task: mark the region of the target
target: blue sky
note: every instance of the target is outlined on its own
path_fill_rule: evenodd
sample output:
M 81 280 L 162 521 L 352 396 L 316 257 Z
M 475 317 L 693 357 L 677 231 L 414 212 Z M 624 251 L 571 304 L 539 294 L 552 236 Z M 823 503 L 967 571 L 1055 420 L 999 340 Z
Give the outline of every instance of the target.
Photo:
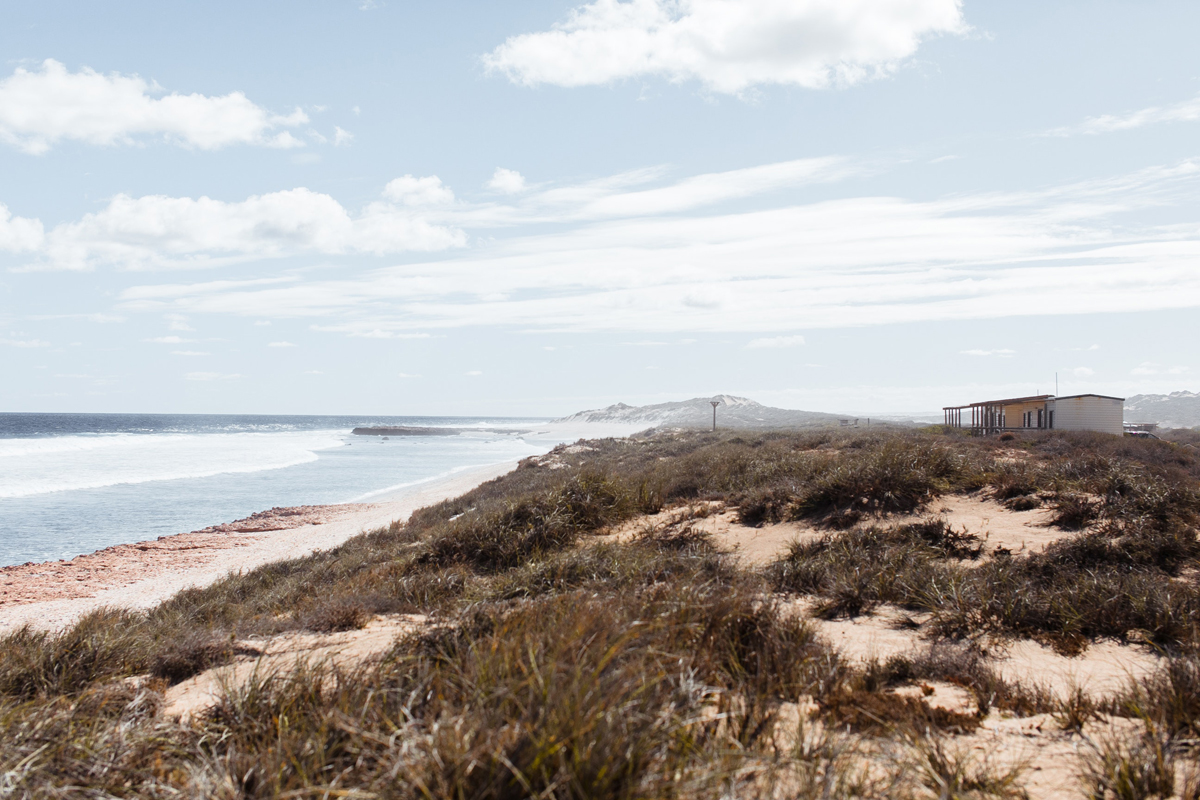
M 645 403 L 727 391 L 785 407 L 856 413 L 929 410 L 982 397 L 1054 390 L 1125 395 L 1196 388 L 1200 275 L 1200 5 L 1180 2 L 981 2 L 946 0 L 623 0 L 498 3 L 381 0 L 236 4 L 50 3 L 5 5 L 0 52 L 0 409 L 12 411 L 561 414 L 618 401 Z

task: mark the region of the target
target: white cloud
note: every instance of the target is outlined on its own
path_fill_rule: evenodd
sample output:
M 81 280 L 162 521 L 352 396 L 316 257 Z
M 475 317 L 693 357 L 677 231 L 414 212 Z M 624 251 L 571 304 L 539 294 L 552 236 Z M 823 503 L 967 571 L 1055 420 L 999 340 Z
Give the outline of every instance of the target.
M 246 144 L 285 148 L 304 146 L 290 133 L 279 129 L 308 123 L 307 115 L 298 109 L 287 116 L 272 114 L 249 100 L 241 91 L 218 96 L 170 94 L 159 96 L 163 90 L 136 75 L 102 74 L 88 68 L 72 73 L 61 63 L 49 58 L 35 72 L 18 67 L 10 77 L 0 80 L 0 140 L 31 154 L 43 153 L 64 139 L 99 145 L 127 144 L 142 136 L 159 136 L 187 147 L 214 149 L 236 144 Z
M 1165 106 L 1153 106 L 1118 115 L 1105 115 L 1089 118 L 1079 125 L 1053 129 L 1047 133 L 1052 136 L 1069 136 L 1079 134 L 1091 135 L 1130 130 L 1160 123 L 1194 121 L 1200 120 L 1200 97 Z
M 763 348 L 783 348 L 799 346 L 805 344 L 805 338 L 801 335 L 796 335 L 792 336 L 784 336 L 752 339 L 745 347 L 752 349 Z
M 477 370 L 473 370 L 463 373 L 467 376 L 481 376 L 484 372 Z
M 813 88 L 846 86 L 892 73 L 927 37 L 966 31 L 959 0 L 626 0 L 596 0 L 573 10 L 568 19 L 551 30 L 512 36 L 482 59 L 486 68 L 523 85 L 548 84 L 569 87 L 601 84 L 643 76 L 660 76 L 676 83 L 695 79 L 717 92 L 739 93 L 759 84 L 782 84 Z
M 256 320 L 253 324 L 256 326 L 268 326 L 272 325 L 271 321 L 267 320 Z
M 628 330 L 658 340 L 702 330 L 775 335 L 778 331 L 928 321 L 1200 307 L 1200 215 L 1200 167 L 1192 162 L 1034 192 L 991 192 L 922 200 L 870 196 L 801 203 L 789 189 L 828 168 L 788 161 L 777 169 L 795 183 L 772 182 L 770 166 L 667 181 L 662 170 L 633 177 L 629 174 L 529 193 L 513 205 L 455 203 L 430 219 L 460 228 L 515 228 L 507 238 L 479 237 L 468 254 L 323 277 L 303 272 L 263 279 L 135 286 L 121 294 L 121 309 L 306 318 L 319 330 L 360 337 L 393 338 L 451 328 L 501 326 L 534 331 Z M 1172 208 L 1172 225 L 1158 227 L 1144 211 Z M 975 349 L 969 355 L 1013 356 L 1002 349 Z M 855 164 L 827 167 L 856 175 Z M 733 202 L 754 196 L 749 209 Z
M 347 145 L 354 139 L 354 135 L 350 132 L 345 130 L 338 126 L 335 126 L 335 133 L 333 141 L 334 146 L 342 146 Z
M 1191 370 L 1187 367 L 1178 365 L 1172 366 L 1168 366 L 1154 362 L 1143 362 L 1132 370 L 1131 374 L 1139 376 L 1166 375 L 1180 375 L 1185 374 Z
M 1093 376 L 1096 372 L 1092 369 L 1087 367 L 1077 367 L 1072 370 L 1072 374 L 1076 377 L 1085 378 Z
M 410 374 L 401 372 L 397 374 L 397 377 L 404 379 L 415 379 L 422 377 L 418 374 Z
M 492 177 L 487 183 L 487 187 L 495 191 L 505 194 L 516 194 L 522 192 L 526 187 L 526 180 L 518 171 L 497 167 Z
M 212 355 L 211 353 L 202 351 L 180 350 L 175 351 L 170 351 L 172 355 L 189 357 L 204 356 Z
M 236 379 L 242 377 L 240 374 L 225 374 L 214 372 L 192 372 L 184 374 L 185 379 L 191 381 L 206 381 L 229 380 Z
M 390 321 L 357 320 L 352 322 L 334 325 L 314 325 L 310 326 L 313 331 L 343 333 L 355 338 L 388 339 L 426 339 L 432 336 L 427 333 L 396 330 L 396 325 Z
M 837 157 L 812 158 L 690 177 L 663 186 L 647 186 L 663 177 L 663 169 L 640 170 L 574 185 L 527 193 L 511 203 L 455 203 L 453 191 L 434 176 L 417 178 L 407 175 L 389 182 L 383 193 L 386 201 L 371 202 L 355 215 L 329 195 L 299 188 L 260 195 L 238 202 L 153 195 L 136 198 L 119 194 L 102 210 L 59 225 L 43 236 L 39 220 L 22 221 L 38 235 L 28 240 L 38 259 L 17 270 L 87 270 L 108 264 L 131 270 L 194 268 L 297 255 L 390 254 L 411 251 L 434 251 L 467 246 L 465 227 L 494 228 L 539 223 L 635 218 L 682 212 L 860 175 L 878 168 Z M 688 294 L 688 303 L 714 308 L 721 300 L 698 289 Z
M 80 221 L 57 225 L 46 236 L 37 262 L 24 266 L 22 270 L 88 270 L 107 263 L 131 270 L 199 267 L 259 258 L 273 258 L 306 253 L 324 254 L 369 253 L 378 255 L 414 250 L 433 251 L 466 245 L 463 232 L 427 221 L 418 212 L 381 202 L 371 203 L 357 215 L 352 215 L 329 195 L 299 188 L 250 197 L 238 203 L 202 197 L 196 199 L 151 195 L 138 198 L 117 194 L 102 211 L 85 215 Z
M 0 250 L 16 253 L 30 251 L 35 251 L 42 246 L 44 239 L 44 232 L 42 223 L 38 220 L 19 217 L 14 217 L 4 204 L 0 202 Z
M 15 336 L 18 338 L 6 338 L 0 337 L 0 346 L 7 346 L 21 348 L 38 348 L 51 346 L 49 342 L 36 339 L 27 338 L 24 334 L 10 334 L 10 337 Z
M 156 337 L 145 339 L 146 342 L 166 344 L 179 344 L 194 341 L 190 339 L 185 339 L 175 335 Z
M 279 341 L 275 342 L 271 342 L 266 346 L 273 348 L 289 348 L 298 346 L 293 343 L 286 341 Z
M 168 329 L 176 331 L 194 331 L 194 328 L 189 325 L 186 316 L 180 314 L 168 313 L 163 316 L 169 321 Z
M 80 313 L 78 314 L 55 314 L 33 315 L 27 318 L 34 320 L 39 320 L 78 319 L 98 324 L 108 324 L 123 323 L 128 320 L 125 316 L 101 313 Z
M 648 186 L 664 178 L 666 170 L 661 168 L 636 170 L 571 186 L 554 187 L 527 195 L 510 205 L 496 204 L 456 209 L 454 219 L 463 226 L 504 226 L 523 223 L 577 221 L 640 217 L 683 212 L 736 201 L 749 197 L 837 181 L 874 172 L 877 166 L 840 157 L 822 157 L 796 160 L 689 177 L 659 186 Z
M 383 192 L 384 198 L 409 206 L 424 206 L 449 204 L 454 202 L 454 192 L 445 186 L 437 176 L 417 177 L 406 175 L 389 181 Z
M 960 351 L 960 354 L 981 357 L 991 356 L 1010 357 L 1015 354 L 1015 351 L 1008 349 L 971 349 L 969 350 Z

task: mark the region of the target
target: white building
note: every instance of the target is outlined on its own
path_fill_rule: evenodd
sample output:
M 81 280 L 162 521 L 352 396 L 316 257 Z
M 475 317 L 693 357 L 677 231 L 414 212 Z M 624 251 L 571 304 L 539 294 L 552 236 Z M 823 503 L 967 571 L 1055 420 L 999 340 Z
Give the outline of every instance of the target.
M 1094 431 L 1120 435 L 1124 433 L 1123 420 L 1124 398 L 1091 394 L 1062 397 L 1046 395 L 983 401 L 962 406 L 944 408 L 945 424 L 951 427 L 970 427 L 973 433 L 984 435 L 1009 431 L 1058 430 Z

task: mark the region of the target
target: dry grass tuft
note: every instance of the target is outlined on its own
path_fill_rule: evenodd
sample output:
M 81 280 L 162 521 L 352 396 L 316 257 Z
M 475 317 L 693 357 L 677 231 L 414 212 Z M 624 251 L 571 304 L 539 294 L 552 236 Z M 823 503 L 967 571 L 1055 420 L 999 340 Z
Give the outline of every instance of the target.
M 1095 797 L 1151 797 L 1181 788 L 1170 783 L 1200 731 L 1199 588 L 1198 451 L 1169 443 L 1051 432 L 1002 443 L 940 432 L 830 431 L 758 434 L 667 433 L 561 449 L 466 494 L 328 551 L 234 575 L 143 612 L 100 610 L 59 635 L 18 630 L 0 643 L 0 796 L 410 797 L 514 798 L 757 797 L 1021 797 L 1019 774 L 961 753 L 952 741 L 996 708 L 1017 715 L 1051 713 L 1070 731 L 1091 730 L 1100 710 L 1143 719 L 1148 739 L 1097 744 L 1088 781 Z M 252 651 L 235 643 L 300 629 L 350 631 L 383 613 L 422 613 L 434 621 L 424 633 L 399 640 L 386 658 L 343 671 L 307 664 L 236 685 L 210 713 L 183 727 L 158 713 L 164 686 Z M 975 643 L 982 635 L 1033 637 L 1075 653 L 1100 636 L 1154 642 L 1170 655 L 1162 672 L 1103 703 L 1078 693 L 1064 701 L 999 677 Z M 1032 555 L 987 556 L 978 540 L 936 521 L 890 525 L 886 515 L 917 511 L 942 494 L 981 490 L 1014 507 L 1048 504 L 1060 525 L 1083 526 L 1080 533 Z M 689 506 L 682 516 L 703 517 L 713 500 L 732 508 L 749 524 L 804 518 L 827 526 L 828 536 L 793 548 L 767 570 L 751 570 L 719 551 L 688 520 L 620 542 L 592 536 L 642 514 Z M 865 615 L 884 602 L 925 613 L 926 651 L 859 666 L 847 665 L 784 607 L 795 594 L 815 595 L 827 616 Z M 925 681 L 948 681 L 975 696 L 972 711 L 948 711 L 897 689 Z

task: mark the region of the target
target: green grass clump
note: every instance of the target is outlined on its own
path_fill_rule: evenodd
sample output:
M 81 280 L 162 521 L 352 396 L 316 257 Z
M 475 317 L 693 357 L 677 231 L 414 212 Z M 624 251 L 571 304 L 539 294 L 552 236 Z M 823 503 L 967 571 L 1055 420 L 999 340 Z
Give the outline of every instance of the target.
M 855 530 L 808 543 L 794 544 L 784 558 L 771 567 L 773 582 L 777 590 L 822 596 L 824 601 L 816 611 L 823 616 L 856 616 L 870 611 L 880 603 L 893 603 L 911 609 L 926 610 L 933 607 L 937 596 L 957 581 L 961 571 L 946 559 L 977 558 L 981 552 L 977 537 L 953 532 L 940 519 L 925 522 L 888 529 L 877 527 Z

